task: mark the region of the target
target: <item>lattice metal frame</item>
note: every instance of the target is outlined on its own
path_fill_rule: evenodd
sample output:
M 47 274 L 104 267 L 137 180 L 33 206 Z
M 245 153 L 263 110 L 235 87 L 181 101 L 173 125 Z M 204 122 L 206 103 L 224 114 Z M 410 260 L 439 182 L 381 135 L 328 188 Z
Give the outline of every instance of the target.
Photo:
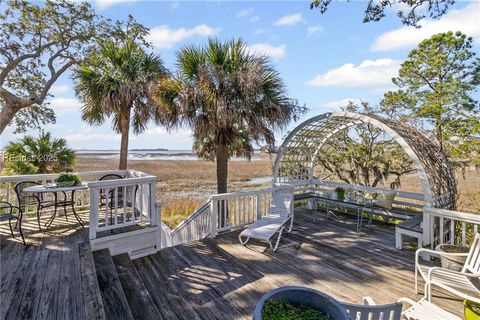
M 390 135 L 402 148 L 411 159 L 419 177 L 423 190 L 426 202 L 434 205 L 434 201 L 441 197 L 445 205 L 439 204 L 443 207 L 448 205 L 449 209 L 454 209 L 456 193 L 456 184 L 453 171 L 448 160 L 436 144 L 421 132 L 414 128 L 393 120 L 380 118 L 376 116 L 347 112 L 336 112 L 319 115 L 302 123 L 289 133 L 279 150 L 273 170 L 274 183 L 283 183 L 294 180 L 301 180 L 312 179 L 315 165 L 315 160 L 323 145 L 335 134 L 350 127 L 363 123 L 373 125 Z

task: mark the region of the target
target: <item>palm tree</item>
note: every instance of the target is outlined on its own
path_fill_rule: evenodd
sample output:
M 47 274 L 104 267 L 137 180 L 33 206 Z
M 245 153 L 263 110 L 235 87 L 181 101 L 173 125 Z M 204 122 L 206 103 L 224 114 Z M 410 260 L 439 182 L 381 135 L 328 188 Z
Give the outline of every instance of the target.
M 73 150 L 69 148 L 65 139 L 61 138 L 53 138 L 50 132 L 41 132 L 39 137 L 25 136 L 20 140 L 16 142 L 10 142 L 5 149 L 5 169 L 1 174 L 33 174 L 56 173 L 64 171 L 71 171 L 75 163 L 75 155 Z
M 119 170 L 127 169 L 128 142 L 130 126 L 133 126 L 133 134 L 140 134 L 146 129 L 148 121 L 152 119 L 157 120 L 155 110 L 149 99 L 149 91 L 152 84 L 167 73 L 162 61 L 159 56 L 148 54 L 138 45 L 133 41 L 128 40 L 121 44 L 111 41 L 100 42 L 98 51 L 92 53 L 79 67 L 74 70 L 73 78 L 76 83 L 76 94 L 84 104 L 82 111 L 82 119 L 91 125 L 99 125 L 104 123 L 107 118 L 111 117 L 114 131 L 121 134 L 121 140 Z
M 249 158 L 253 154 L 254 144 L 259 145 L 264 142 L 271 146 L 275 144 L 274 131 L 285 127 L 298 113 L 299 108 L 295 101 L 287 97 L 284 84 L 266 56 L 257 56 L 250 53 L 242 40 L 233 40 L 223 43 L 216 39 L 210 39 L 205 47 L 186 46 L 177 53 L 178 75 L 161 79 L 151 93 L 158 106 L 158 112 L 163 122 L 169 129 L 186 124 L 193 129 L 194 149 L 199 156 L 216 161 L 217 179 L 217 193 L 227 193 L 228 160 L 232 156 L 243 156 Z

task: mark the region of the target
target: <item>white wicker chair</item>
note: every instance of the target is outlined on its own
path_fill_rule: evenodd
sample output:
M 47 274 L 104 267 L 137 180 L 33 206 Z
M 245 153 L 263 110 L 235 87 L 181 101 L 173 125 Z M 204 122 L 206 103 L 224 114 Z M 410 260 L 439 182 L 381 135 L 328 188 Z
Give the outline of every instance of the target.
M 418 274 L 421 275 L 425 282 L 425 297 L 431 302 L 431 288 L 433 284 L 459 297 L 480 303 L 480 234 L 477 233 L 468 253 L 447 253 L 426 249 L 417 249 L 416 256 L 415 289 L 418 294 Z M 444 256 L 454 256 L 458 257 L 463 256 L 467 257 L 465 264 L 461 271 L 454 271 L 449 269 L 422 264 L 420 257 L 423 254 L 439 257 Z
M 271 204 L 268 210 L 268 214 L 255 222 L 248 227 L 239 234 L 239 240 L 242 245 L 245 245 L 251 238 L 268 242 L 272 250 L 277 251 L 282 234 L 286 227 L 287 223 L 290 223 L 286 231 L 291 232 L 293 225 L 294 214 L 293 205 L 293 187 L 287 187 L 281 189 L 275 190 L 272 194 Z M 271 239 L 277 232 L 279 233 L 275 244 L 273 246 Z

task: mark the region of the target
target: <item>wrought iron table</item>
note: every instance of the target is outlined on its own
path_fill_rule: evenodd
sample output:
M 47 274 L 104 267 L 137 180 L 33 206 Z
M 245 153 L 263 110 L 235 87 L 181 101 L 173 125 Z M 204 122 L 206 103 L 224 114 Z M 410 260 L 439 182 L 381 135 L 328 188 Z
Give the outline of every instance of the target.
M 370 212 L 371 210 L 364 211 L 367 208 L 371 208 L 375 203 L 375 199 L 368 199 L 364 197 L 352 196 L 346 195 L 344 199 L 337 199 L 337 192 L 327 191 L 320 191 L 316 193 L 314 198 L 316 202 L 314 207 L 317 208 L 317 202 L 321 202 L 327 206 L 326 210 L 327 214 L 327 218 L 332 216 L 338 220 L 342 220 L 335 213 L 331 211 L 328 207 L 341 207 L 347 209 L 352 209 L 357 211 L 357 234 L 360 234 L 361 228 L 363 224 L 363 216 L 364 212 Z M 369 227 L 371 223 L 371 214 L 369 220 Z
M 66 220 L 67 218 L 67 206 L 71 206 L 73 214 L 76 219 L 83 228 L 84 224 L 83 222 L 77 213 L 75 207 L 75 192 L 78 190 L 84 190 L 89 188 L 85 182 L 80 185 L 74 186 L 62 187 L 43 185 L 34 186 L 26 188 L 23 191 L 27 193 L 53 193 L 54 197 L 54 212 L 50 218 L 47 221 L 45 225 L 46 229 L 43 231 L 45 232 L 48 230 L 56 216 L 58 207 L 63 207 L 64 209 Z M 58 198 L 58 193 L 62 192 L 66 195 L 62 202 Z M 67 192 L 71 192 L 70 200 L 67 199 L 66 194 Z M 37 216 L 39 213 L 37 210 Z

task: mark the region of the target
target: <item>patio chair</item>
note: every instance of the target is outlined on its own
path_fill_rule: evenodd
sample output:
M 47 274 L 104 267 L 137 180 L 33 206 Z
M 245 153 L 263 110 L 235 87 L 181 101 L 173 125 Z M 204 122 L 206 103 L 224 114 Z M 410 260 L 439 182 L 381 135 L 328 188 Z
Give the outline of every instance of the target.
M 402 316 L 402 303 L 397 302 L 390 304 L 380 305 L 376 305 L 371 297 L 364 297 L 362 304 L 358 304 L 342 303 L 346 309 L 352 320 L 400 320 Z
M 416 254 L 415 289 L 418 294 L 418 274 L 421 275 L 425 282 L 425 297 L 431 302 L 431 289 L 432 285 L 439 287 L 459 297 L 480 303 L 480 233 L 477 233 L 470 248 L 469 253 L 448 253 L 425 249 L 417 249 Z M 445 256 L 458 257 L 466 257 L 466 261 L 461 271 L 455 271 L 445 268 L 428 265 L 421 262 L 420 256 L 425 253 L 430 256 L 439 257 Z
M 110 213 L 110 219 L 113 220 L 113 210 L 116 208 L 133 207 L 135 202 L 136 196 L 138 189 L 138 185 L 134 186 L 120 187 L 114 187 L 106 192 L 104 188 L 100 189 L 100 205 L 105 206 L 109 209 Z M 124 179 L 124 177 L 120 175 L 116 174 L 107 174 L 98 179 L 99 181 L 103 181 Z M 133 213 L 137 217 L 139 213 L 136 207 Z M 131 195 L 131 199 L 129 199 L 129 194 Z
M 12 236 L 15 240 L 15 237 L 12 225 L 12 220 L 16 220 L 15 228 L 18 227 L 19 233 L 22 239 L 23 244 L 26 244 L 22 230 L 21 224 L 22 220 L 23 212 L 19 207 L 13 205 L 8 202 L 4 201 L 0 201 L 0 221 L 8 220 L 9 226 Z
M 424 298 L 416 302 L 408 298 L 403 297 L 398 300 L 398 302 L 404 303 L 410 306 L 404 311 L 402 313 L 403 318 L 409 320 L 417 320 L 421 319 L 428 320 L 432 319 L 439 320 L 460 320 L 462 319 L 445 310 L 431 303 Z
M 18 207 L 21 208 L 22 212 L 27 210 L 28 206 L 32 205 L 36 207 L 36 211 L 38 227 L 41 232 L 41 226 L 40 219 L 43 209 L 51 207 L 54 207 L 54 213 L 52 217 L 56 215 L 57 205 L 56 200 L 49 200 L 45 199 L 43 193 L 35 194 L 28 193 L 24 192 L 24 189 L 34 186 L 40 185 L 42 184 L 32 181 L 24 181 L 16 184 L 14 188 L 18 202 Z M 66 193 L 62 191 L 64 198 L 64 203 L 66 203 Z M 57 196 L 56 192 L 52 192 L 52 193 L 56 199 Z
M 285 189 L 280 189 L 273 192 L 270 206 L 266 215 L 249 226 L 239 234 L 239 240 L 242 245 L 245 245 L 251 238 L 268 242 L 271 249 L 275 252 L 278 248 L 282 234 L 285 229 L 288 233 L 292 231 L 294 217 L 293 208 L 293 188 L 283 188 Z M 278 231 L 278 236 L 275 245 L 273 245 L 271 239 Z M 288 228 L 284 227 L 289 223 Z M 247 238 L 244 240 L 241 238 Z

